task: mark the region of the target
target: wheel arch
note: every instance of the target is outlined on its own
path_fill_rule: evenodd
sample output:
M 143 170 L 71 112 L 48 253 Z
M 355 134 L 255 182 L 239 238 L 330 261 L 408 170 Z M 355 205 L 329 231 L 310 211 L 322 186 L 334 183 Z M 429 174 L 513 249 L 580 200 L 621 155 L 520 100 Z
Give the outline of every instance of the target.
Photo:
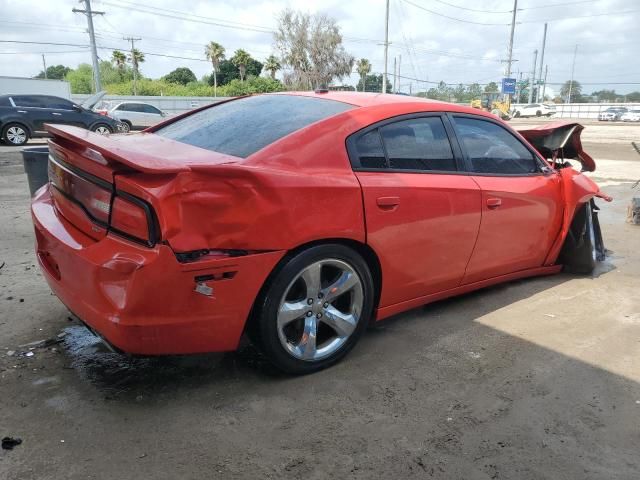
M 245 326 L 245 332 L 249 329 L 255 328 L 256 309 L 271 281 L 284 266 L 289 259 L 301 252 L 310 248 L 321 245 L 336 244 L 342 245 L 352 249 L 362 257 L 369 268 L 374 284 L 374 314 L 371 321 L 375 322 L 375 313 L 378 307 L 381 294 L 382 284 L 382 271 L 380 261 L 376 252 L 368 245 L 353 239 L 343 238 L 325 238 L 301 244 L 289 250 L 274 267 L 267 277 L 255 298 L 249 313 Z
M 10 119 L 0 123 L 0 134 L 4 133 L 4 129 L 9 125 L 12 124 L 17 124 L 25 128 L 30 138 L 33 136 L 33 131 L 30 125 L 21 119 L 13 120 L 15 119 Z

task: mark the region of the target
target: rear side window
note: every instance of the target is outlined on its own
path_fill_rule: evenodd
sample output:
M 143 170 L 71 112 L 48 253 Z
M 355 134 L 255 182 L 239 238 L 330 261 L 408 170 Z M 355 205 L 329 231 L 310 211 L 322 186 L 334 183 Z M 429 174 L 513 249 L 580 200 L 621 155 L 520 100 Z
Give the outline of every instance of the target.
M 354 108 L 352 105 L 331 100 L 289 95 L 266 95 L 243 98 L 216 105 L 180 119 L 155 131 L 156 134 L 191 145 L 226 154 L 244 158 L 285 136 L 316 122 Z
M 455 117 L 455 124 L 458 137 L 465 147 L 473 172 L 488 174 L 504 174 L 519 175 L 536 173 L 540 171 L 538 162 L 532 152 L 526 148 L 522 142 L 501 126 L 489 121 L 465 117 Z
M 385 124 L 366 133 L 355 137 L 351 142 L 349 149 L 354 168 L 371 169 L 386 169 L 396 171 L 408 170 L 413 171 L 457 171 L 455 158 L 442 119 L 438 116 L 430 116 L 407 119 Z
M 156 107 L 149 105 L 146 104 L 142 106 L 143 108 L 142 112 L 143 111 L 145 113 L 155 114 L 159 114 L 161 113 Z
M 390 169 L 409 170 L 455 171 L 456 167 L 454 157 L 442 120 L 438 117 L 429 117 L 405 120 L 386 125 L 380 128 L 380 134 L 386 150 Z
M 18 95 L 12 97 L 16 106 L 21 107 L 30 107 L 47 108 L 48 106 L 47 101 L 46 103 L 45 97 L 37 96 L 32 96 Z

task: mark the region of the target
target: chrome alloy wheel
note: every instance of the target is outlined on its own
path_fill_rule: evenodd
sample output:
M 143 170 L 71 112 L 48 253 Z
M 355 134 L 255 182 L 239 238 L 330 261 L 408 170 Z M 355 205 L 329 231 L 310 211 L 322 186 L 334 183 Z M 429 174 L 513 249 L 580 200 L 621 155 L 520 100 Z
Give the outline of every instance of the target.
M 102 135 L 106 135 L 111 133 L 109 129 L 105 126 L 101 126 L 103 125 L 99 126 L 95 129 L 95 132 Z
M 27 140 L 27 133 L 25 129 L 19 126 L 16 125 L 9 127 L 6 133 L 6 137 L 9 142 L 15 145 L 20 145 L 24 144 Z
M 290 282 L 280 302 L 277 317 L 277 328 L 279 339 L 283 347 L 295 358 L 307 361 L 317 361 L 332 355 L 344 345 L 356 328 L 362 312 L 364 299 L 362 281 L 352 266 L 342 260 L 334 259 L 323 259 L 310 265 L 303 270 Z

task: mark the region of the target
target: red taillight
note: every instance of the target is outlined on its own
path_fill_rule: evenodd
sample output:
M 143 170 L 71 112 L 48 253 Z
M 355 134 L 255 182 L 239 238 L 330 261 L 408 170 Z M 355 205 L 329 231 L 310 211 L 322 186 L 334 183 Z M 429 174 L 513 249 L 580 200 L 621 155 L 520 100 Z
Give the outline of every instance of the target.
M 147 210 L 137 203 L 132 202 L 125 199 L 120 196 L 116 195 L 112 206 L 110 228 L 116 231 L 143 241 L 148 243 L 150 242 L 149 225 L 149 219 Z
M 80 176 L 58 163 L 49 161 L 49 179 L 54 187 L 60 191 L 68 198 L 80 205 L 89 215 L 92 219 L 105 226 L 108 224 L 110 211 L 111 193 L 110 185 L 101 186 L 95 181 L 91 181 Z

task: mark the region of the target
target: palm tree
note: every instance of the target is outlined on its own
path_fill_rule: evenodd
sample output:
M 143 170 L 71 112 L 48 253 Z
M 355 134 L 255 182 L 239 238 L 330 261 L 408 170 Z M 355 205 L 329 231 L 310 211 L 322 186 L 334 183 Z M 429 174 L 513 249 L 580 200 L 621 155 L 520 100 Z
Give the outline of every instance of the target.
M 224 59 L 225 55 L 225 48 L 217 42 L 210 41 L 205 47 L 205 55 L 207 59 L 211 62 L 213 71 L 214 87 L 214 97 L 217 96 L 217 72 L 220 62 Z
M 264 67 L 263 65 L 264 70 L 269 71 L 272 79 L 275 79 L 276 70 L 277 71 L 281 69 L 281 65 L 277 58 L 273 55 L 271 55 L 265 60 Z
M 111 61 L 116 67 L 118 71 L 122 80 L 127 58 L 125 54 L 118 50 L 114 50 L 112 54 Z
M 129 60 L 132 65 L 134 72 L 137 76 L 139 73 L 139 65 L 145 61 L 145 55 L 137 49 L 133 48 L 131 52 L 128 57 Z
M 367 75 L 370 73 L 372 68 L 369 60 L 365 58 L 361 58 L 356 64 L 357 71 L 361 79 L 362 85 L 362 91 L 365 92 L 365 84 Z
M 231 62 L 238 67 L 241 81 L 243 82 L 245 77 L 246 71 L 246 67 L 251 59 L 251 57 L 249 53 L 242 49 L 239 49 L 234 52 L 234 56 L 231 58 Z
M 132 65 L 133 69 L 133 94 L 137 96 L 137 77 L 139 73 L 139 65 L 145 61 L 145 57 L 143 53 L 133 47 L 130 54 L 129 54 L 128 58 Z

